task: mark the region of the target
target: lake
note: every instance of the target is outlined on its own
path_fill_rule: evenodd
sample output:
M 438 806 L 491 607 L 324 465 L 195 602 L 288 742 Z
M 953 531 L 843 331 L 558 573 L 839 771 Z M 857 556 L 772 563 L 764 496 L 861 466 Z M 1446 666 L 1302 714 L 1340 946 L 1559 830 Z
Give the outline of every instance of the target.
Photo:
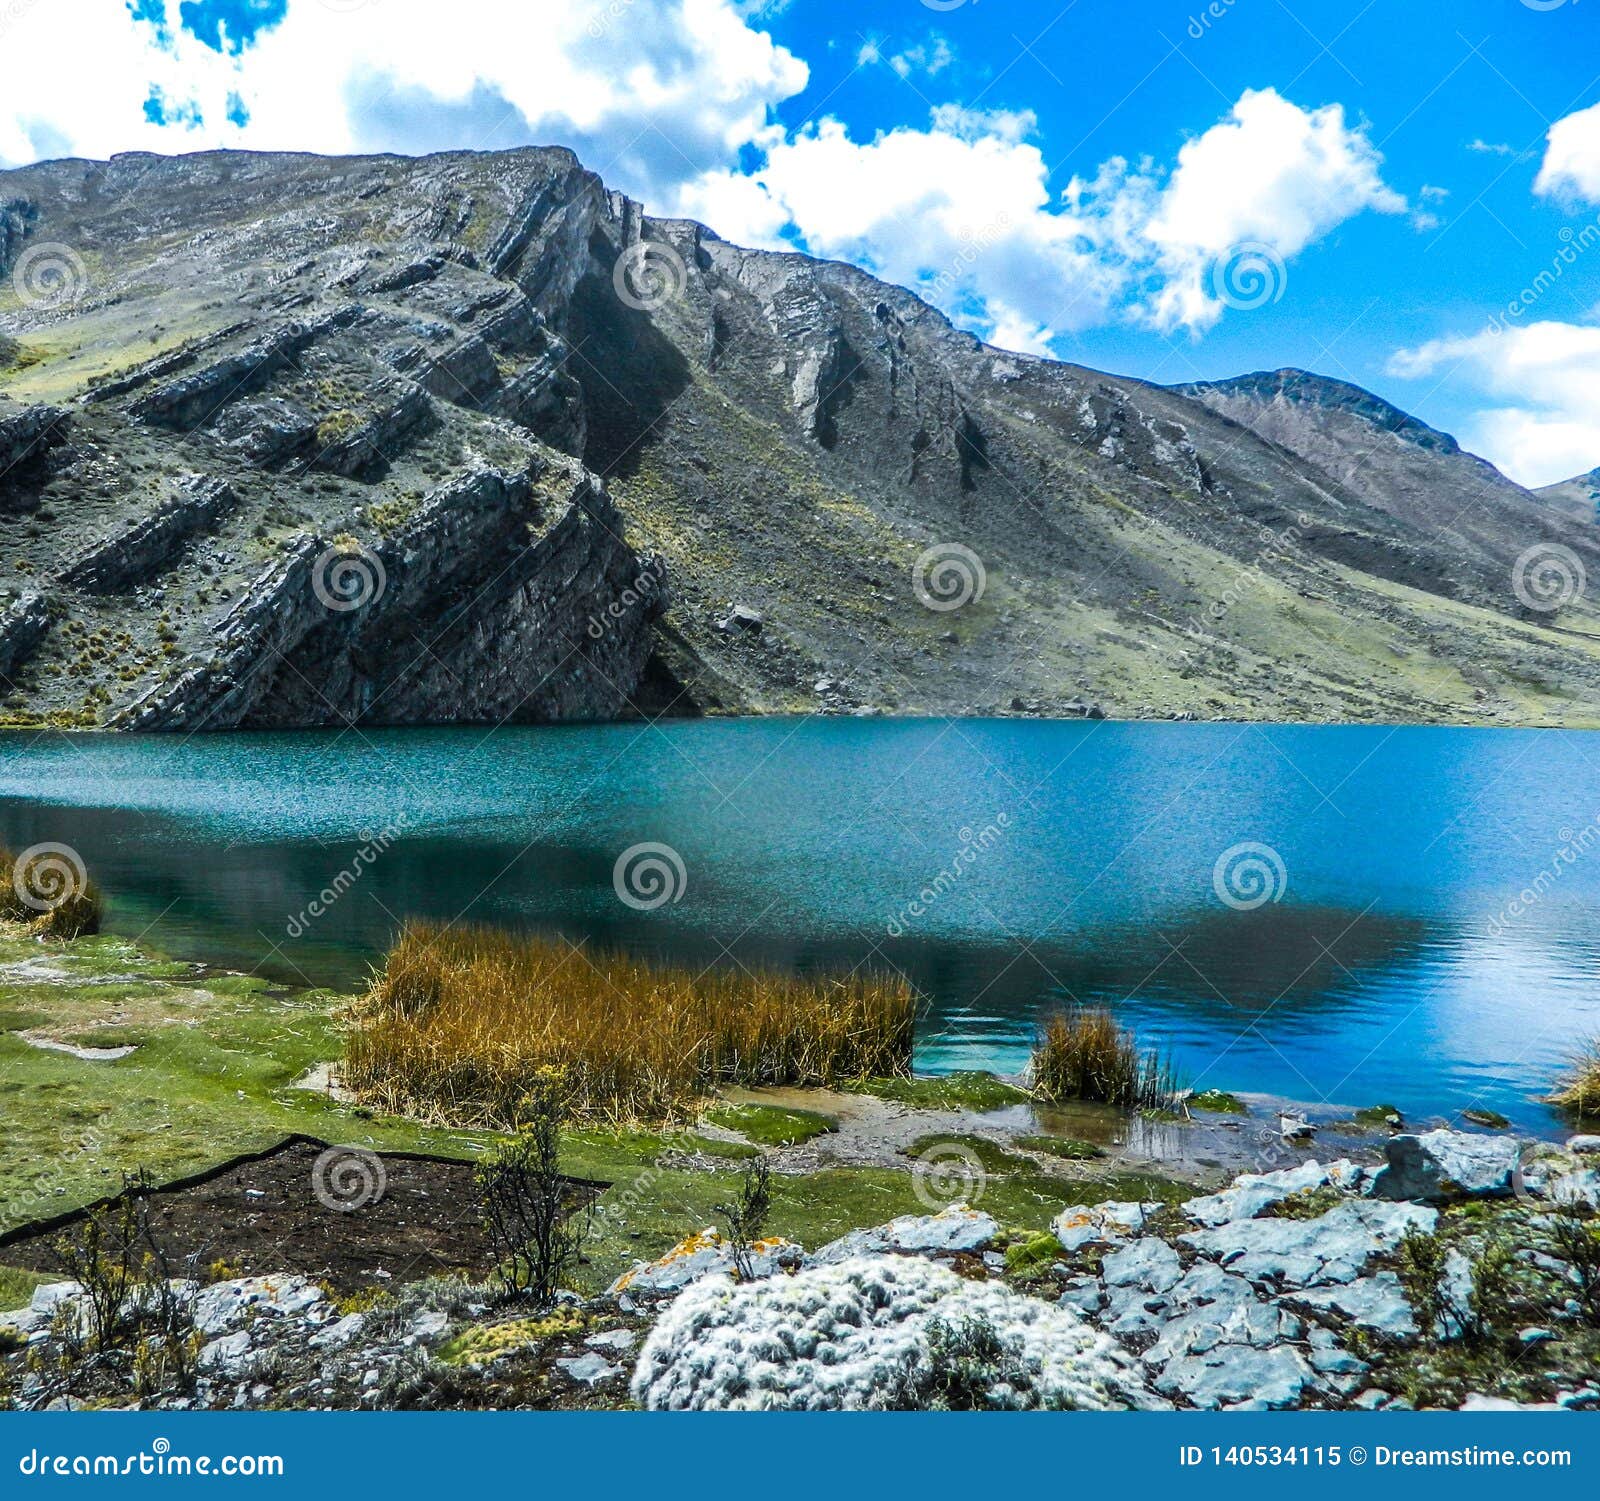
M 1487 1106 L 1526 1129 L 1552 1133 L 1559 1122 L 1539 1101 L 1581 1040 L 1600 1033 L 1600 740 L 1585 732 L 956 720 L 772 719 L 538 728 L 360 731 L 160 738 L 14 733 L 0 736 L 0 835 L 14 848 L 53 839 L 79 851 L 110 896 L 109 926 L 176 955 L 262 971 L 292 982 L 355 986 L 408 914 L 535 927 L 700 964 L 766 965 L 817 973 L 868 963 L 902 969 L 928 998 L 918 1067 L 1020 1069 L 1040 1010 L 1069 1001 L 1108 1005 L 1196 1085 L 1275 1094 L 1319 1108 L 1393 1102 L 1413 1120 Z

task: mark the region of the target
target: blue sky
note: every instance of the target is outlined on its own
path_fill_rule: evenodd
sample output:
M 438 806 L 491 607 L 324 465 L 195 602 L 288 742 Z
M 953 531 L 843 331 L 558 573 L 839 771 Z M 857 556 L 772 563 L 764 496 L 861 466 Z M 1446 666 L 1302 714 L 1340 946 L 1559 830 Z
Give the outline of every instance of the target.
M 810 0 L 180 0 L 43 0 L 0 13 L 8 86 L 0 101 L 0 163 L 129 149 L 180 151 L 222 145 L 330 151 L 436 149 L 562 142 L 657 213 L 691 212 L 730 238 L 842 256 L 906 283 L 996 343 L 1167 382 L 1295 364 L 1361 383 L 1452 432 L 1529 484 L 1600 465 L 1600 0 L 1074 0 L 884 0 L 869 6 Z

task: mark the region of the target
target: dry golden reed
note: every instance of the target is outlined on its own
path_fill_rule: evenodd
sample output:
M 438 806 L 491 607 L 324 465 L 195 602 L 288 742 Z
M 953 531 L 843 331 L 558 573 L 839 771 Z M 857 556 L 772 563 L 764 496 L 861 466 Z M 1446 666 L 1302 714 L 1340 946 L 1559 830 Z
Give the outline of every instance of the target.
M 1032 1079 L 1035 1093 L 1047 1101 L 1088 1101 L 1133 1108 L 1164 1109 L 1172 1107 L 1176 1097 L 1174 1072 L 1153 1053 L 1142 1053 L 1132 1033 L 1118 1026 L 1112 1015 L 1103 1009 L 1084 1009 L 1054 1012 L 1041 1022 L 1032 1059 Z
M 518 1103 L 541 1067 L 560 1067 L 570 1092 L 568 1111 L 579 1119 L 659 1121 L 683 1116 L 721 1084 L 823 1086 L 868 1076 L 904 1075 L 911 1069 L 915 993 L 902 978 L 877 974 L 813 980 L 733 969 L 699 973 L 569 944 L 561 940 L 478 927 L 406 924 L 369 992 L 349 1012 L 343 1081 L 362 1101 L 382 1110 L 507 1129 L 517 1125 Z
M 1600 1037 L 1589 1043 L 1583 1052 L 1574 1060 L 1571 1072 L 1557 1092 L 1550 1097 L 1549 1102 L 1582 1118 L 1600 1118 Z

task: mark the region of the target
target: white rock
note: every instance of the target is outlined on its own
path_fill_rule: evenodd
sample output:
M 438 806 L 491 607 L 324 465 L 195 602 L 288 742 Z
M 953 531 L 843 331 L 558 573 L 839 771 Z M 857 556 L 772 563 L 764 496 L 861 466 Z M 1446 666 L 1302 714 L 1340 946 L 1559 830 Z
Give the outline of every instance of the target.
M 979 1251 L 992 1242 L 999 1229 L 997 1222 L 989 1215 L 956 1203 L 937 1214 L 928 1216 L 903 1216 L 877 1228 L 853 1232 L 823 1247 L 811 1258 L 816 1265 L 837 1264 L 855 1257 L 893 1252 L 925 1255 L 943 1253 Z
M 321 1288 L 307 1278 L 295 1275 L 232 1278 L 209 1285 L 198 1293 L 195 1305 L 196 1326 L 203 1334 L 216 1335 L 260 1311 L 285 1316 L 306 1311 L 326 1300 Z
M 199 1369 L 211 1375 L 226 1379 L 235 1379 L 242 1374 L 252 1348 L 251 1336 L 248 1330 L 242 1329 L 211 1341 L 201 1348 L 198 1358 Z
M 1274 1304 L 1252 1300 L 1248 1303 L 1216 1305 L 1183 1315 L 1164 1326 L 1156 1343 L 1142 1357 L 1149 1366 L 1163 1366 L 1180 1357 L 1203 1355 L 1219 1346 L 1240 1345 L 1264 1348 L 1298 1337 L 1303 1331 L 1301 1320 Z
M 365 1316 L 360 1313 L 352 1313 L 341 1318 L 321 1330 L 310 1339 L 310 1345 L 315 1348 L 337 1348 L 349 1343 L 361 1330 L 365 1322 Z
M 610 1293 L 657 1294 L 676 1292 L 707 1275 L 733 1272 L 734 1260 L 730 1246 L 716 1230 L 709 1228 L 682 1241 L 664 1256 L 652 1262 L 641 1262 L 611 1283 Z M 801 1247 L 780 1238 L 759 1241 L 752 1256 L 752 1270 L 757 1277 L 772 1275 L 785 1266 L 798 1264 L 805 1256 Z
M 1291 1307 L 1321 1315 L 1333 1314 L 1360 1328 L 1396 1339 L 1415 1337 L 1417 1329 L 1413 1313 L 1397 1274 L 1385 1270 L 1344 1284 L 1298 1290 L 1284 1295 L 1281 1301 Z
M 1600 1154 L 1600 1135 L 1588 1134 L 1580 1134 L 1569 1138 L 1565 1145 L 1568 1151 L 1578 1154 Z
M 608 1351 L 619 1354 L 631 1351 L 639 1339 L 638 1331 L 626 1328 L 619 1328 L 594 1334 L 585 1339 L 585 1344 L 590 1348 Z
M 1063 1211 L 1053 1222 L 1052 1227 L 1064 1249 L 1073 1252 L 1093 1244 L 1119 1244 L 1142 1232 L 1148 1217 L 1163 1206 L 1158 1202 L 1147 1203 L 1112 1201 L 1090 1206 L 1074 1206 Z
M 584 1385 L 593 1386 L 623 1373 L 623 1368 L 609 1362 L 597 1353 L 589 1352 L 577 1357 L 561 1359 L 554 1362 L 572 1380 Z
M 1155 1381 L 1158 1391 L 1182 1394 L 1198 1408 L 1211 1409 L 1247 1402 L 1274 1409 L 1296 1406 L 1304 1389 L 1314 1383 L 1314 1373 L 1301 1354 L 1289 1345 L 1266 1349 L 1236 1345 L 1220 1345 L 1202 1354 L 1173 1360 Z
M 1438 1219 L 1436 1210 L 1410 1204 L 1351 1199 L 1313 1220 L 1279 1219 L 1242 1220 L 1182 1235 L 1180 1239 L 1228 1269 L 1257 1283 L 1282 1283 L 1291 1287 L 1355 1280 L 1372 1256 L 1396 1249 L 1409 1228 L 1431 1233 Z
M 1369 1191 L 1379 1199 L 1443 1202 L 1466 1196 L 1510 1196 L 1521 1149 L 1516 1137 L 1437 1130 L 1420 1135 L 1405 1133 L 1390 1138 L 1385 1145 L 1387 1164 L 1375 1177 Z
M 1068 1311 L 1016 1293 L 999 1283 L 966 1281 L 939 1264 L 918 1258 L 884 1256 L 807 1269 L 799 1275 L 738 1285 L 723 1277 L 705 1278 L 682 1293 L 653 1328 L 641 1354 L 631 1387 L 637 1400 L 650 1409 L 855 1410 L 889 1406 L 899 1377 L 928 1373 L 928 1325 L 934 1318 L 958 1330 L 968 1319 L 981 1319 L 994 1329 L 1013 1359 L 1031 1372 L 1031 1390 L 993 1389 L 996 1406 L 1068 1406 L 1097 1410 L 1164 1405 L 1144 1386 L 1130 1355 Z
M 1520 1403 L 1510 1399 L 1477 1393 L 1469 1394 L 1458 1410 L 1465 1412 L 1538 1411 L 1566 1411 L 1559 1403 Z
M 1105 1257 L 1102 1264 L 1102 1276 L 1108 1287 L 1135 1286 L 1153 1292 L 1164 1292 L 1178 1282 L 1183 1271 L 1177 1253 L 1170 1245 L 1156 1237 L 1144 1237 Z
M 51 1316 L 60 1304 L 81 1294 L 83 1290 L 81 1284 L 75 1281 L 61 1281 L 37 1285 L 31 1293 L 29 1307 L 33 1313 Z
M 1189 1216 L 1203 1225 L 1214 1226 L 1240 1219 L 1252 1218 L 1294 1193 L 1331 1185 L 1352 1193 L 1360 1187 L 1367 1170 L 1345 1158 L 1330 1164 L 1309 1161 L 1292 1168 L 1263 1174 L 1243 1174 L 1229 1187 L 1215 1194 L 1187 1201 L 1182 1207 Z

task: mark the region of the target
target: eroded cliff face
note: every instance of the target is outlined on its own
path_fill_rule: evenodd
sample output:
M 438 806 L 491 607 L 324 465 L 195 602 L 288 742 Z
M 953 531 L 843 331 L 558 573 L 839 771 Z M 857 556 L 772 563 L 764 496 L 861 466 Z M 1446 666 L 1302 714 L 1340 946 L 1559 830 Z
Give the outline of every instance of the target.
M 1088 713 L 1244 718 L 1576 722 L 1597 717 L 1600 617 L 1581 589 L 1546 610 L 1517 572 L 1528 549 L 1558 547 L 1600 578 L 1594 530 L 1366 393 L 1295 372 L 1171 390 L 985 347 L 914 296 L 851 267 L 732 246 L 701 225 L 652 218 L 559 149 L 344 159 L 230 153 L 51 163 L 0 175 L 0 250 L 17 268 L 0 292 L 0 719 L 161 729 L 562 719 L 715 710 Z

